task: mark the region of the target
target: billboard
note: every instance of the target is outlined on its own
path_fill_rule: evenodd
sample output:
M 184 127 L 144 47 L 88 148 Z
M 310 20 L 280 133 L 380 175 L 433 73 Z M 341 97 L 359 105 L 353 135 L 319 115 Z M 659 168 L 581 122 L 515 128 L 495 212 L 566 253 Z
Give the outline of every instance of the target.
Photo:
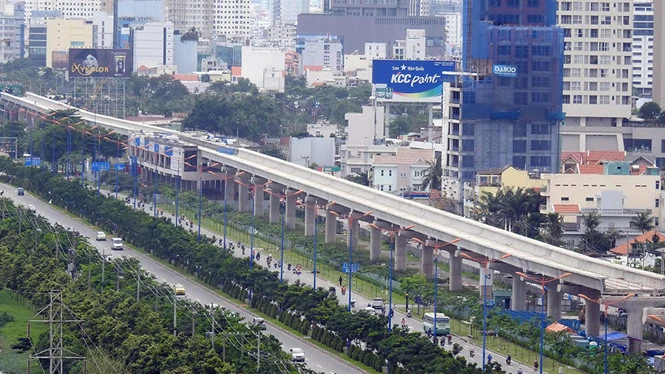
M 101 77 L 105 78 L 116 77 L 127 78 L 131 76 L 131 69 L 132 65 L 131 56 L 131 50 L 127 49 L 69 49 L 69 77 L 73 78 L 88 77 Z
M 452 80 L 445 76 L 444 72 L 455 72 L 455 61 L 417 60 L 373 60 L 372 81 L 375 88 L 375 94 L 378 101 L 387 102 L 408 102 L 431 103 L 440 103 L 442 99 L 442 82 Z

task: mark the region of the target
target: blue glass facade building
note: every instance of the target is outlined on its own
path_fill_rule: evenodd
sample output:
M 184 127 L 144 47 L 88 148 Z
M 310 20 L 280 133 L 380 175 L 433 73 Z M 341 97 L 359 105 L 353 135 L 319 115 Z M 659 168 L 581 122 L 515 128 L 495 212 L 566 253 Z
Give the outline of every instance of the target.
M 464 2 L 463 17 L 463 71 L 474 75 L 461 77 L 451 87 L 445 96 L 447 111 L 445 127 L 447 150 L 444 160 L 444 179 L 457 181 L 457 193 L 461 193 L 461 183 L 473 180 L 476 171 L 512 165 L 521 169 L 551 172 L 556 171 L 559 160 L 559 127 L 564 116 L 562 112 L 563 66 L 563 31 L 556 26 L 556 0 L 470 0 Z

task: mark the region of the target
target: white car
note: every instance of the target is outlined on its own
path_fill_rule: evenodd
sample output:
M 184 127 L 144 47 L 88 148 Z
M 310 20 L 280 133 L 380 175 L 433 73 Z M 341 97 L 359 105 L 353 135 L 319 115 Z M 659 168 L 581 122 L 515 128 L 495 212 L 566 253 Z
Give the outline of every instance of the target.
M 302 349 L 300 348 L 291 348 L 290 350 L 291 356 L 291 360 L 295 362 L 305 362 L 305 355 Z
M 120 238 L 112 238 L 112 244 L 111 249 L 114 250 L 121 250 L 124 248 L 122 239 Z
M 100 231 L 99 230 L 96 234 L 96 240 L 99 241 L 106 241 L 106 236 L 104 232 Z
M 36 213 L 36 207 L 33 205 L 31 204 L 27 206 L 29 211 L 35 213 Z

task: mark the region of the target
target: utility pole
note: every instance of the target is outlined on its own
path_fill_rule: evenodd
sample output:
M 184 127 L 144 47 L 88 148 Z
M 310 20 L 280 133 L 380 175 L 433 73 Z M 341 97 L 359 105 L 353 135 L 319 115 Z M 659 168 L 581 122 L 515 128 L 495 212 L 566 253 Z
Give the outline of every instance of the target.
M 28 363 L 28 368 L 30 368 L 32 359 L 47 359 L 49 362 L 49 374 L 64 374 L 64 359 L 86 360 L 84 356 L 64 356 L 65 350 L 63 343 L 63 323 L 79 323 L 83 322 L 82 320 L 66 319 L 63 318 L 63 313 L 66 307 L 62 300 L 62 296 L 60 291 L 50 291 L 50 303 L 36 314 L 39 315 L 43 313 L 48 313 L 48 319 L 29 320 L 28 329 L 28 339 L 30 339 L 30 323 L 49 323 L 49 348 L 29 356 Z
M 140 285 L 141 271 L 140 266 L 137 270 L 137 284 L 136 301 L 139 302 L 140 300 Z
M 174 300 L 173 303 L 173 332 L 174 336 L 177 336 L 177 329 L 176 331 L 177 325 L 177 312 L 176 307 L 177 301 L 177 297 L 175 293 L 175 289 L 173 289 Z
M 214 352 L 215 348 L 215 312 L 214 305 L 215 304 L 211 303 L 211 335 L 212 349 Z
M 259 331 L 257 334 L 257 373 L 259 373 L 260 365 L 260 343 L 261 339 L 260 338 L 262 334 Z

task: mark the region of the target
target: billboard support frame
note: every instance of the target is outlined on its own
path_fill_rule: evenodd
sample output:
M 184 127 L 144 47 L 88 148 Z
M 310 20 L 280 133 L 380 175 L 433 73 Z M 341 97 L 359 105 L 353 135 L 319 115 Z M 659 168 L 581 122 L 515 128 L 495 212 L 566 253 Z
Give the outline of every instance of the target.
M 104 78 L 87 77 L 83 78 L 70 78 L 74 84 L 73 106 L 83 108 L 97 114 L 121 118 L 126 118 L 126 78 Z

